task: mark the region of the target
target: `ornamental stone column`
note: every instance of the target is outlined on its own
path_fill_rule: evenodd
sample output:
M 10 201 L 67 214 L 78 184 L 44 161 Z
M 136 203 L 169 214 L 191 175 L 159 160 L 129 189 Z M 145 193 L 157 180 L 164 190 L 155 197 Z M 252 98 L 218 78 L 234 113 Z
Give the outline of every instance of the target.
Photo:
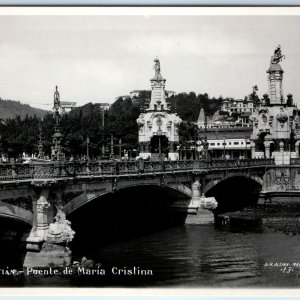
M 264 141 L 265 151 L 265 158 L 269 159 L 270 157 L 270 149 L 271 141 Z
M 193 214 L 197 214 L 197 212 L 200 206 L 200 200 L 201 190 L 200 192 L 201 185 L 198 179 L 197 179 L 192 183 L 191 187 L 192 195 L 191 201 L 188 208 L 188 212 Z
M 282 141 L 280 143 L 279 142 L 280 152 L 284 152 L 284 143 Z
M 250 144 L 251 152 L 251 158 L 254 158 L 255 154 L 255 142 L 253 141 L 252 140 Z
M 48 211 L 49 206 L 50 208 L 50 204 L 47 200 L 49 196 L 49 190 L 42 190 L 39 198 L 36 203 L 36 235 L 39 237 L 44 238 L 47 234 L 49 228 Z
M 214 214 L 212 210 L 214 210 L 217 206 L 217 202 L 216 202 L 214 197 L 212 197 L 208 198 L 203 195 L 201 197 L 201 190 L 200 192 L 201 185 L 198 179 L 196 179 L 194 183 L 192 185 L 192 197 L 188 210 L 189 215 L 187 217 L 186 222 L 187 224 L 191 223 L 202 224 L 209 224 L 214 223 Z

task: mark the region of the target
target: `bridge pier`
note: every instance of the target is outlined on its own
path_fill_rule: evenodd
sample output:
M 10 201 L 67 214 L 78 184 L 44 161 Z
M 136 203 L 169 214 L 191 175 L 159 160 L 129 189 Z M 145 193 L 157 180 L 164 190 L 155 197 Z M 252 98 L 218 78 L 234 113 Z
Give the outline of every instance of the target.
M 201 185 L 198 179 L 196 179 L 192 184 L 192 196 L 191 201 L 188 208 L 188 212 L 189 214 L 186 221 L 187 224 L 209 224 L 214 223 L 214 215 L 211 209 L 213 209 L 218 205 L 213 197 L 209 198 L 206 198 L 203 194 L 201 197 Z M 212 202 L 216 202 L 214 204 L 210 203 Z
M 69 265 L 71 261 L 71 251 L 66 246 L 64 238 L 65 218 L 61 218 L 57 221 L 58 212 L 55 218 L 53 218 L 54 206 L 54 202 L 50 200 L 50 193 L 49 189 L 43 189 L 40 193 L 38 200 L 33 202 L 33 226 L 31 231 L 26 239 L 26 249 L 27 251 L 24 262 L 24 267 L 39 267 L 62 266 Z M 57 229 L 58 228 L 62 229 L 60 233 Z M 57 219 L 54 224 L 53 219 Z

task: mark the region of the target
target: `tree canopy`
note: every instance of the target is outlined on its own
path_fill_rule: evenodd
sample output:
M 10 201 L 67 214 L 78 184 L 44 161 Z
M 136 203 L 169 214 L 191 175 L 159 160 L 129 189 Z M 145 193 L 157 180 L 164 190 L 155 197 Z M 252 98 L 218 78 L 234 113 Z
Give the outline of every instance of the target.
M 62 145 L 67 156 L 81 157 L 86 153 L 87 141 L 89 137 L 89 145 L 90 157 L 96 157 L 101 155 L 101 150 L 104 145 L 106 152 L 110 152 L 111 135 L 113 135 L 114 143 L 117 151 L 120 142 L 123 149 L 131 150 L 138 149 L 138 126 L 136 121 L 140 113 L 144 111 L 148 106 L 151 94 L 149 91 L 144 91 L 139 97 L 129 98 L 121 97 L 114 102 L 108 110 L 103 110 L 99 104 L 95 104 L 89 103 L 81 107 L 75 108 L 71 112 L 61 116 L 60 125 L 60 129 L 64 137 Z M 31 116 L 10 118 L 0 123 L 1 149 L 9 158 L 16 158 L 21 156 L 24 152 L 29 155 L 38 153 L 39 134 L 41 131 L 44 151 L 46 155 L 50 156 L 52 141 L 52 136 L 54 132 L 54 121 L 52 113 L 48 113 L 42 118 Z M 193 92 L 188 93 L 180 93 L 167 99 L 167 101 L 172 112 L 176 112 L 184 122 L 180 127 L 181 143 L 196 137 L 196 127 L 192 123 L 197 121 L 201 107 L 209 117 L 220 108 L 223 98 L 210 98 L 206 93 L 197 95 Z

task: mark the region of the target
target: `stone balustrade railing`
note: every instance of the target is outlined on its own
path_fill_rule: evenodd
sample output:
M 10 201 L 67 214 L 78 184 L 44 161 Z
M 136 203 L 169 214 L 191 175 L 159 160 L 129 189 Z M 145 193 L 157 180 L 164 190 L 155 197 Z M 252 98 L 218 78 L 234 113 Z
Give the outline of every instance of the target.
M 10 162 L 12 163 L 0 163 L 0 181 L 31 179 L 46 179 L 66 177 L 95 176 L 116 176 L 133 175 L 174 172 L 197 172 L 222 169 L 240 169 L 274 165 L 274 159 L 254 159 L 232 160 L 226 160 L 221 159 L 217 160 L 205 160 L 167 161 L 124 161 L 120 162 L 114 161 L 87 161 L 73 162 L 57 161 L 38 163 L 25 164 Z

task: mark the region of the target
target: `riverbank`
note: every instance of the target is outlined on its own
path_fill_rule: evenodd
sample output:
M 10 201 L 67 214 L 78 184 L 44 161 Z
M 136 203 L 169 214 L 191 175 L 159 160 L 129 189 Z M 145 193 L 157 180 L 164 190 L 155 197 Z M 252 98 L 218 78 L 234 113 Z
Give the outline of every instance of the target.
M 300 234 L 300 206 L 297 204 L 286 203 L 288 204 L 269 204 L 259 205 L 252 207 L 248 207 L 240 211 L 233 212 L 229 212 L 221 214 L 216 217 L 216 225 L 222 228 L 230 228 L 232 229 L 237 228 L 247 230 L 247 229 L 252 230 L 250 229 L 262 230 L 271 229 L 275 231 L 281 231 L 284 233 L 293 235 Z

